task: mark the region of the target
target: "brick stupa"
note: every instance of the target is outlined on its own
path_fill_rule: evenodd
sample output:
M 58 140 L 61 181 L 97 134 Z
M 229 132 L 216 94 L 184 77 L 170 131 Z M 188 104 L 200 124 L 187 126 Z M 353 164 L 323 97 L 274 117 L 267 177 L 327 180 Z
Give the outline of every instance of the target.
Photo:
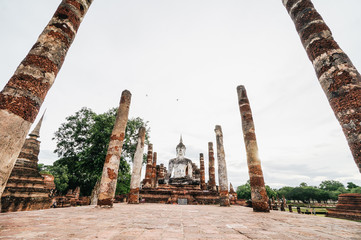
M 329 217 L 344 218 L 342 219 L 356 220 L 360 221 L 361 219 L 361 194 L 355 193 L 348 193 L 344 194 L 340 194 L 338 197 L 338 203 L 336 207 L 336 209 L 328 209 L 327 208 L 328 212 L 327 216 Z
M 34 129 L 26 140 L 17 159 L 1 198 L 1 212 L 23 211 L 30 210 L 34 210 L 50 208 L 51 202 L 49 195 L 50 191 L 49 186 L 53 186 L 53 183 L 45 182 L 43 177 L 39 172 L 37 167 L 38 163 L 38 156 L 40 149 L 40 141 L 38 140 L 43 116 Z

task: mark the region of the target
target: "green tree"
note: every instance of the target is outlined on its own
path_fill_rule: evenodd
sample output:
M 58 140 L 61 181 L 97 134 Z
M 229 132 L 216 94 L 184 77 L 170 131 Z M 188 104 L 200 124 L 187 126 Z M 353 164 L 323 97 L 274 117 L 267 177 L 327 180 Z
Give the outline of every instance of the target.
M 293 189 L 293 187 L 292 187 L 287 186 L 283 187 L 278 190 L 277 191 L 277 195 L 280 196 L 285 196 L 286 199 L 290 199 L 295 200 L 297 199 L 293 199 L 291 193 L 291 192 Z
M 333 180 L 325 180 L 320 183 L 319 188 L 327 191 L 335 191 L 339 189 L 340 188 L 341 188 L 345 189 L 344 185 L 341 182 Z
M 80 185 L 82 195 L 90 195 L 93 188 L 97 180 L 100 179 L 109 142 L 110 137 L 115 121 L 117 109 L 113 108 L 106 112 L 101 114 L 97 114 L 88 108 L 83 108 L 73 115 L 66 118 L 66 122 L 62 124 L 56 132 L 54 138 L 57 143 L 56 152 L 60 158 L 53 165 L 66 166 L 68 175 L 67 189 L 73 189 Z M 129 163 L 133 158 L 136 149 L 138 129 L 142 126 L 146 126 L 146 143 L 148 143 L 150 129 L 147 127 L 147 123 L 140 118 L 133 118 L 128 120 L 127 124 L 119 169 L 117 189 L 122 193 L 127 193 L 127 188 L 129 192 L 130 176 L 130 168 Z
M 250 183 L 248 180 L 247 183 L 243 185 L 239 186 L 238 186 L 236 191 L 237 193 L 237 198 L 240 199 L 247 199 L 245 200 L 251 199 L 251 190 Z
M 361 187 L 356 187 L 351 189 L 351 193 L 360 193 L 361 195 Z
M 267 185 L 265 186 L 267 194 L 269 198 L 275 197 L 276 199 L 277 195 L 277 192 L 273 189 Z
M 359 187 L 359 186 L 355 184 L 352 182 L 347 182 L 347 189 L 351 190 L 351 189 Z

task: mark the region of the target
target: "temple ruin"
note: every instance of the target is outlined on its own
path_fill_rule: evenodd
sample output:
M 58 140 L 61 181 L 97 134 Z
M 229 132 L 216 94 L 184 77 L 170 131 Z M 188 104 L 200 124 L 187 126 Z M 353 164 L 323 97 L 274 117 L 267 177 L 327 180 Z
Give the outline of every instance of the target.
M 151 158 L 152 154 L 153 145 L 149 143 L 148 150 L 147 172 L 143 181 L 142 189 L 140 191 L 140 197 L 143 202 L 150 203 L 167 203 L 171 204 L 175 203 L 184 204 L 219 204 L 219 194 L 217 190 L 209 189 L 205 183 L 205 179 L 203 180 L 202 173 L 204 176 L 204 164 L 202 164 L 203 155 L 200 153 L 200 164 L 201 168 L 200 170 L 193 161 L 185 157 L 186 149 L 181 136 L 179 144 L 176 147 L 176 157 L 169 160 L 168 171 L 164 164 L 156 165 L 156 158 Z M 151 167 L 156 169 L 155 174 L 151 174 Z M 152 185 L 152 182 L 157 183 Z
M 1 198 L 1 212 L 36 210 L 50 208 L 51 202 L 50 195 L 55 188 L 54 182 L 54 178 L 52 175 L 46 174 L 44 178 L 39 172 L 38 167 L 38 157 L 40 149 L 40 142 L 38 139 L 40 136 L 40 130 L 44 115 L 43 115 L 36 126 L 25 141 L 5 188 L 5 189 Z
M 0 94 L 0 198 L 16 161 L 31 126 L 38 114 L 39 110 L 63 63 L 66 55 L 75 37 L 79 27 L 85 15 L 93 0 L 81 1 L 83 0 L 75 0 L 69 1 L 63 0 L 48 24 L 40 35 L 37 41 L 33 46 L 26 57 L 20 64 Z

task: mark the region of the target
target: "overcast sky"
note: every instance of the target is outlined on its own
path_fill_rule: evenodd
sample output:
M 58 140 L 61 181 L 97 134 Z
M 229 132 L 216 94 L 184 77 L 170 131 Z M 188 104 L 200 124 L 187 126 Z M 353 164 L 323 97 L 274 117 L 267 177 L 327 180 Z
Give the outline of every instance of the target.
M 168 160 L 175 157 L 175 149 L 181 134 L 187 148 L 186 157 L 191 159 L 199 165 L 199 153 L 203 153 L 208 160 L 207 142 L 215 140 L 214 126 L 222 125 L 229 181 L 235 186 L 243 184 L 249 179 L 236 91 L 238 85 L 245 85 L 253 113 L 260 156 L 266 184 L 274 188 L 285 186 L 295 186 L 302 182 L 317 186 L 322 180 L 333 179 L 345 183 L 349 180 L 361 186 L 361 178 L 341 129 L 318 82 L 312 66 L 301 43 L 292 21 L 280 0 L 261 0 L 257 1 L 235 0 L 139 0 L 135 1 L 113 0 L 94 0 L 82 23 L 63 65 L 40 111 L 47 109 L 41 132 L 41 150 L 38 162 L 49 164 L 58 158 L 53 152 L 56 144 L 52 139 L 55 132 L 66 117 L 87 106 L 99 114 L 118 106 L 121 93 L 125 88 L 133 93 L 129 117 L 140 117 L 148 121 L 151 128 L 151 141 L 158 156 L 158 162 L 168 165 Z M 51 18 L 61 0 L 0 0 L 0 89 L 3 88 Z M 335 39 L 352 60 L 357 69 L 361 70 L 361 0 L 313 0 L 315 6 L 331 29 Z

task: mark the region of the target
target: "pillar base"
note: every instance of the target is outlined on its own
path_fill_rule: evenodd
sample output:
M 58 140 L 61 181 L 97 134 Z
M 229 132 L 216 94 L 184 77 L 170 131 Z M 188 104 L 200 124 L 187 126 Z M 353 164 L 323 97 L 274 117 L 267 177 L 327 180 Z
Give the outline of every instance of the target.
M 113 207 L 113 199 L 109 198 L 105 199 L 98 199 L 97 206 L 102 207 L 109 207 L 109 208 Z
M 128 204 L 139 204 L 139 188 L 135 188 L 137 189 L 130 189 L 129 198 Z
M 230 203 L 229 194 L 227 190 L 225 191 L 221 191 L 220 194 L 220 206 L 224 206 L 229 207 L 230 205 Z
M 252 201 L 252 207 L 254 212 L 270 212 L 268 203 L 266 202 L 258 202 Z

